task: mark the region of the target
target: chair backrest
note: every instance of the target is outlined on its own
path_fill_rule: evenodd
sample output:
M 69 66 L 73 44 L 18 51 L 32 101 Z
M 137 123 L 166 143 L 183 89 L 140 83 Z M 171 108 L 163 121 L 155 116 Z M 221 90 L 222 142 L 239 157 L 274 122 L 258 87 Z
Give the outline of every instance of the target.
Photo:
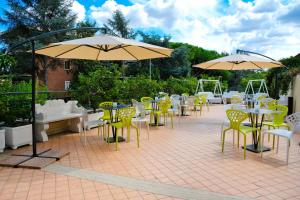
M 135 106 L 136 112 L 136 117 L 139 117 L 144 118 L 146 114 L 146 111 L 143 103 L 137 101 L 133 99 L 132 100 L 132 104 L 134 108 Z
M 124 107 L 126 108 L 122 108 L 118 110 L 117 109 L 116 116 L 116 117 L 120 119 L 124 126 L 130 126 L 132 121 L 132 118 L 135 116 L 136 110 L 134 107 Z
M 113 106 L 113 102 L 101 102 L 99 105 L 99 107 L 103 109 L 103 114 L 104 112 L 103 118 L 107 118 L 110 117 L 110 113 L 109 108 L 111 108 Z
M 300 133 L 300 112 L 295 112 L 297 113 L 294 113 L 286 117 L 286 120 L 289 126 L 293 131 L 293 133 Z
M 153 98 L 149 97 L 143 97 L 142 96 L 141 101 L 144 105 L 145 109 L 149 110 L 152 109 L 152 104 Z
M 172 103 L 170 99 L 165 99 L 167 100 L 162 100 L 158 102 L 158 106 L 160 111 L 163 113 L 168 113 L 168 109 L 170 109 L 172 104 Z
M 171 100 L 180 100 L 180 95 L 176 94 L 172 94 L 170 97 Z
M 208 101 L 207 102 L 208 96 L 208 94 L 206 93 L 201 93 L 203 94 L 199 94 L 197 95 L 199 99 L 202 103 L 207 103 Z
M 231 104 L 238 104 L 242 103 L 242 99 L 240 95 L 233 95 L 230 99 Z
M 230 123 L 230 128 L 234 129 L 235 130 L 239 130 L 241 123 L 248 118 L 248 114 L 240 110 L 230 109 L 226 111 L 227 118 L 229 119 Z
M 277 100 L 276 100 L 272 98 L 266 98 L 260 101 L 260 107 L 263 108 L 271 109 L 271 107 L 272 107 L 276 105 L 277 105 Z
M 225 112 L 226 111 L 231 109 L 232 110 L 242 110 L 244 108 L 243 105 L 244 104 L 225 104 L 224 107 Z
M 280 105 L 276 105 L 271 107 L 272 110 L 277 111 L 277 112 L 272 113 L 273 118 L 273 122 L 275 125 L 279 125 L 285 122 L 284 121 L 284 120 L 288 112 L 288 107 L 286 106 Z
M 194 97 L 196 96 L 189 96 L 188 99 L 188 105 L 192 107 L 193 105 L 194 107 L 194 102 L 196 98 Z

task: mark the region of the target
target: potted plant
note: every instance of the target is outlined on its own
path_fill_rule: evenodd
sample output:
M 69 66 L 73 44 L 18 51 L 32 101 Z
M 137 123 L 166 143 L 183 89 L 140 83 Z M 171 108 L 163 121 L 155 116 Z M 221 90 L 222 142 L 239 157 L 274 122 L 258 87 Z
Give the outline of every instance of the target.
M 3 152 L 5 147 L 5 130 L 1 128 L 0 129 L 0 152 Z
M 32 144 L 32 130 L 30 108 L 31 110 L 31 95 L 20 93 L 17 92 L 26 92 L 30 91 L 31 83 L 21 82 L 17 84 L 12 84 L 12 81 L 9 79 L 5 79 L 7 80 L 1 82 L 0 86 L 2 87 L 0 92 L 4 95 L 1 95 L 0 100 L 0 107 L 1 111 L 0 115 L 1 121 L 2 119 L 4 123 L 5 135 L 5 145 L 15 149 L 23 145 Z M 12 91 L 14 93 L 8 93 Z

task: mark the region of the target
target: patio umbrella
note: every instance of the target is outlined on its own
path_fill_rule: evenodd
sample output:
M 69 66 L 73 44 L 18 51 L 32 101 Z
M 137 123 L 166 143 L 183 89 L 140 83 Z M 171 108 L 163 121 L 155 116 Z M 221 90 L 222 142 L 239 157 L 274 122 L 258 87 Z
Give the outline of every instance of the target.
M 196 67 L 209 70 L 243 70 L 266 69 L 278 67 L 284 67 L 284 65 L 277 61 L 268 58 L 260 57 L 244 54 L 234 54 L 232 55 L 226 56 L 224 57 L 198 64 L 197 64 L 192 67 Z
M 126 39 L 104 34 L 106 35 L 102 35 L 72 40 L 56 43 L 51 44 L 47 46 L 36 50 L 36 54 L 46 55 L 54 58 L 71 59 L 101 60 L 140 60 L 157 58 L 168 57 L 171 55 L 172 51 L 171 49 L 166 48 L 136 41 L 130 39 Z

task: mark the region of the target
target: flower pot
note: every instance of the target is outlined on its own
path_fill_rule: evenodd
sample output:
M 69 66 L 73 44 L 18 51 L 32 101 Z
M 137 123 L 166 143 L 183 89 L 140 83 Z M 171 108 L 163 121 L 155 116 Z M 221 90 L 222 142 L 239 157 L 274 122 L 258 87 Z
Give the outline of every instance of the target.
M 26 125 L 24 125 L 16 127 L 5 127 L 5 142 L 6 146 L 13 148 L 11 149 L 16 149 L 21 146 L 29 144 L 30 146 L 32 143 L 32 125 L 30 124 Z
M 3 152 L 5 147 L 5 129 L 0 129 L 0 152 Z

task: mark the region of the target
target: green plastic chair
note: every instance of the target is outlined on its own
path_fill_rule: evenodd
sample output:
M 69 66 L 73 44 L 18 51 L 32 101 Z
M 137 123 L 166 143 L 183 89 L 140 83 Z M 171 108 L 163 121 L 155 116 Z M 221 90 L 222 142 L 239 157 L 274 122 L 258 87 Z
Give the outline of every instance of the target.
M 99 106 L 102 110 L 104 114 L 101 118 L 102 120 L 111 121 L 111 116 L 110 111 L 111 110 L 107 109 L 113 106 L 113 102 L 103 102 L 99 104 Z
M 241 104 L 242 102 L 242 98 L 238 95 L 233 95 L 230 99 L 230 103 L 233 104 Z
M 284 122 L 284 120 L 287 115 L 288 111 L 288 107 L 283 105 L 276 105 L 272 106 L 271 104 L 270 109 L 276 111 L 278 111 L 271 114 L 273 120 L 269 122 L 263 122 L 263 126 L 267 126 L 269 131 L 271 127 L 274 129 L 282 127 L 286 127 L 288 130 L 289 128 L 288 124 Z M 274 150 L 275 142 L 275 135 L 273 135 L 273 148 Z M 268 134 L 268 141 L 270 141 L 270 134 Z
M 244 159 L 246 159 L 246 141 L 247 135 L 252 133 L 254 131 L 260 130 L 259 129 L 242 125 L 242 122 L 248 118 L 248 114 L 242 111 L 238 110 L 231 109 L 226 111 L 226 114 L 230 122 L 229 127 L 223 130 L 222 134 L 222 152 L 224 152 L 225 133 L 229 130 L 237 131 L 238 133 L 238 140 L 237 145 L 239 148 L 239 139 L 240 133 L 244 135 Z
M 198 94 L 196 97 L 195 95 L 194 102 L 194 112 L 196 113 L 196 117 L 197 115 L 198 108 L 199 108 L 200 116 L 202 114 L 202 110 L 203 106 L 202 100 L 199 96 Z
M 209 103 L 207 97 L 208 99 L 208 94 L 198 94 L 198 96 L 203 105 L 205 105 L 206 106 L 208 111 L 209 111 Z
M 132 126 L 135 130 L 136 128 L 137 138 L 137 145 L 139 149 L 139 139 L 140 135 L 139 130 L 132 122 L 132 118 L 135 116 L 136 110 L 134 107 L 128 107 L 126 108 L 122 108 L 116 111 L 116 118 L 120 120 L 119 122 L 111 123 L 110 125 L 116 128 L 116 152 L 118 149 L 118 130 L 120 129 L 127 128 L 127 142 L 130 142 L 130 130 Z M 108 136 L 109 138 L 109 134 L 108 132 Z
M 170 99 L 165 99 L 167 100 L 162 100 L 158 102 L 159 111 L 158 109 L 158 111 L 154 111 L 157 116 L 158 116 L 157 124 L 157 126 L 160 118 L 160 115 L 163 115 L 164 119 L 164 124 L 168 123 L 167 122 L 167 117 L 170 117 L 171 119 L 171 124 L 173 129 L 173 112 L 169 112 L 170 107 L 171 109 L 172 103 Z
M 149 97 L 142 97 L 141 100 L 142 103 L 144 104 L 145 110 L 152 110 L 152 104 L 153 98 Z

